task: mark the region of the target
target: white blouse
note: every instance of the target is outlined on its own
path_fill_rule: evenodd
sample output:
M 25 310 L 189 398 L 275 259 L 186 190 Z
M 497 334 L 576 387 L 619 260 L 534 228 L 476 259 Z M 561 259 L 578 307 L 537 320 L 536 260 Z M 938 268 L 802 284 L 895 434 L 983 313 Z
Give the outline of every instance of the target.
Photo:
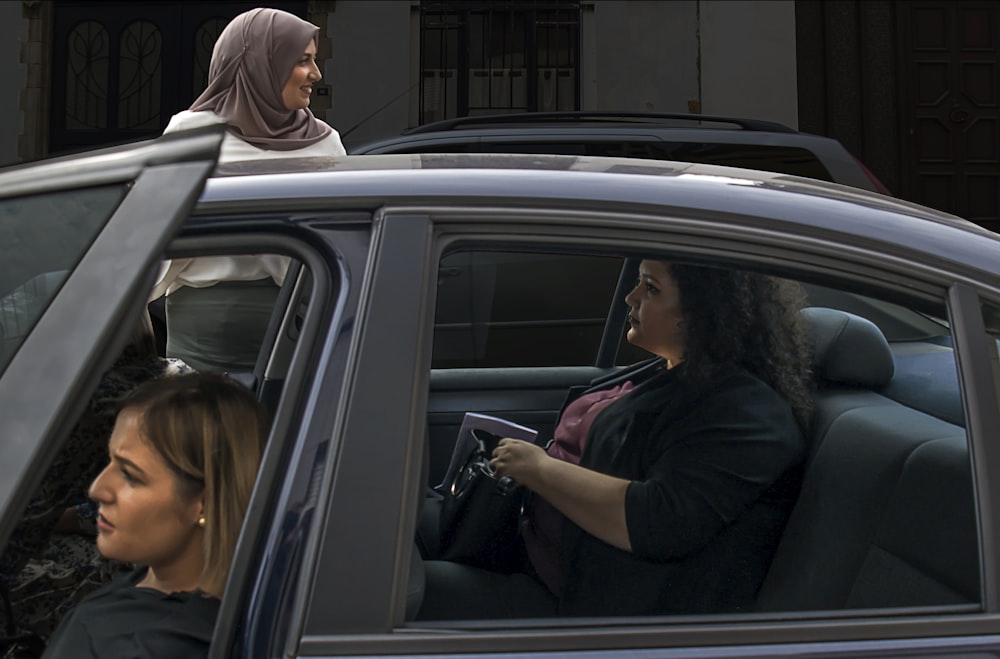
M 288 257 L 277 255 L 241 255 L 237 256 L 201 257 L 195 259 L 179 259 L 162 262 L 158 279 L 149 299 L 154 300 L 163 295 L 168 295 L 185 286 L 205 288 L 223 281 L 252 281 L 270 277 L 279 287 L 283 282 L 289 261 Z M 310 146 L 290 151 L 262 150 L 227 132 L 221 147 L 219 162 L 224 163 L 261 159 L 319 156 L 346 156 L 338 131 L 334 130 L 327 137 Z M 194 112 L 182 111 L 171 118 L 163 134 L 224 122 L 219 116 L 209 111 Z

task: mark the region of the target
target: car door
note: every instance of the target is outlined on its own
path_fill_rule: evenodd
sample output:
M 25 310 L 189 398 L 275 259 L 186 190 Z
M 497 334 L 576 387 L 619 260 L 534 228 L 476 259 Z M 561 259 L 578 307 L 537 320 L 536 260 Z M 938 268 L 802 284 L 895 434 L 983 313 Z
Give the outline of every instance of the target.
M 777 612 L 674 618 L 504 621 L 410 621 L 405 617 L 411 569 L 411 540 L 418 512 L 420 458 L 425 458 L 424 413 L 433 414 L 436 394 L 432 361 L 431 315 L 435 306 L 435 276 L 442 258 L 462 250 L 522 246 L 552 238 L 551 213 L 533 223 L 522 207 L 519 218 L 469 210 L 464 218 L 387 217 L 378 248 L 383 262 L 394 264 L 375 273 L 363 324 L 373 330 L 359 339 L 359 368 L 335 474 L 330 480 L 326 537 L 312 583 L 311 603 L 302 602 L 302 628 L 292 630 L 286 653 L 296 656 L 378 655 L 573 656 L 585 651 L 597 656 L 772 656 L 783 654 L 846 656 L 941 656 L 996 648 L 993 504 L 996 500 L 992 441 L 996 425 L 995 378 L 990 371 L 996 343 L 984 341 L 983 319 L 972 325 L 980 300 L 955 282 L 960 267 L 928 265 L 920 252 L 901 252 L 902 258 L 866 261 L 834 238 L 817 246 L 812 237 L 776 232 L 766 236 L 736 219 L 715 218 L 690 223 L 650 217 L 631 225 L 607 219 L 563 231 L 557 240 L 546 240 L 546 251 L 562 254 L 600 244 L 607 255 L 661 254 L 672 259 L 703 259 L 727 267 L 753 267 L 773 274 L 831 286 L 841 292 L 862 291 L 950 321 L 958 340 L 961 376 L 970 412 L 951 427 L 934 421 L 913 400 L 888 400 L 889 389 L 878 393 L 837 381 L 835 394 L 857 398 L 833 443 L 848 450 L 833 461 L 837 478 L 818 478 L 820 506 L 854 528 L 864 512 L 875 511 L 873 533 L 858 533 L 860 561 L 846 560 L 836 550 L 830 560 L 821 560 L 825 545 L 806 562 L 812 574 L 828 576 L 835 565 L 850 568 L 864 597 L 836 605 L 781 606 Z M 921 581 L 905 567 L 908 555 L 942 547 L 929 566 L 950 565 L 949 551 L 960 545 L 973 555 L 968 573 L 972 594 L 962 603 L 945 602 L 936 592 L 928 604 L 912 595 Z M 906 469 L 884 469 L 883 448 L 926 441 L 932 442 Z M 941 496 L 925 484 L 949 486 L 939 473 L 956 474 L 971 494 L 970 464 L 977 470 L 976 499 Z M 861 471 L 893 490 L 861 497 L 858 506 L 845 506 L 846 497 L 827 496 L 830 483 L 849 493 L 861 492 Z M 882 348 L 899 355 L 937 354 L 931 341 L 894 340 L 891 347 L 879 336 Z M 995 304 L 998 289 L 995 276 L 979 279 L 981 293 Z M 829 524 L 810 518 L 808 505 L 800 516 L 806 530 L 823 531 Z M 854 366 L 867 367 L 867 351 L 847 351 L 843 357 Z M 859 432 L 852 422 L 861 416 L 878 426 L 879 433 Z M 902 595 L 903 606 L 870 602 L 887 595 Z M 925 460 L 947 447 L 948 461 Z M 888 244 L 870 240 L 867 247 L 890 251 Z M 938 543 L 920 542 L 926 528 Z M 417 318 L 410 327 L 391 318 Z M 949 531 L 953 523 L 967 531 L 960 536 Z M 938 503 L 956 504 L 957 515 Z M 989 328 L 998 316 L 991 306 Z M 460 410 L 457 398 L 446 409 Z M 940 427 L 953 436 L 937 436 Z M 390 383 L 380 373 L 394 373 Z
M 636 263 L 616 255 L 595 262 L 581 246 L 546 255 L 532 252 L 529 238 L 513 243 L 523 212 L 512 209 L 495 229 L 504 239 L 472 239 L 461 221 L 436 227 L 438 231 L 459 233 L 461 238 L 433 240 L 432 220 L 428 215 L 382 209 L 372 263 L 392 263 L 392 267 L 375 268 L 361 295 L 365 332 L 359 334 L 353 352 L 359 365 L 350 386 L 352 403 L 342 422 L 336 472 L 320 499 L 331 505 L 326 522 L 327 536 L 323 541 L 324 560 L 310 578 L 313 601 L 299 601 L 302 613 L 292 614 L 305 629 L 335 620 L 339 629 L 368 625 L 376 618 L 388 626 L 396 613 L 385 608 L 395 589 L 411 580 L 409 548 L 398 555 L 395 531 L 401 523 L 410 527 L 403 535 L 413 537 L 423 493 L 444 476 L 463 414 L 468 410 L 488 413 L 537 428 L 541 437 L 551 437 L 556 418 L 570 388 L 583 386 L 612 369 L 625 319 L 623 296 L 633 280 Z M 400 323 L 399 318 L 422 318 L 433 309 L 456 305 L 440 273 L 453 267 L 452 253 L 460 259 L 473 252 L 494 265 L 506 262 L 517 266 L 498 269 L 491 310 L 496 314 L 515 304 L 533 308 L 543 320 L 519 329 L 533 330 L 532 338 L 523 340 L 526 355 L 532 342 L 535 350 L 517 367 L 431 368 L 448 328 L 431 320 L 432 333 L 420 324 Z M 603 263 L 599 273 L 606 281 L 596 303 L 603 305 L 602 324 L 575 364 L 552 366 L 539 346 L 554 346 L 581 330 L 578 314 L 553 318 L 554 299 L 570 290 L 589 293 L 589 281 L 554 284 L 555 269 L 550 265 L 569 257 L 586 259 L 585 264 Z M 405 557 L 392 571 L 385 571 L 347 598 L 338 598 L 325 584 L 370 576 L 358 566 L 392 563 L 395 555 Z M 529 262 L 534 273 L 549 272 L 533 289 L 506 283 L 507 275 L 517 281 Z M 395 519 L 358 513 L 375 502 L 393 501 Z M 370 493 L 355 507 L 339 506 L 353 491 Z M 517 319 L 492 324 L 484 319 L 490 333 L 508 331 Z M 301 631 L 292 627 L 287 641 L 294 645 Z M 423 453 L 419 462 L 407 458 L 414 450 Z M 358 526 L 365 528 L 345 535 L 338 530 Z M 418 420 L 399 410 L 420 410 Z M 358 401 L 378 399 L 377 409 Z M 572 312 L 572 304 L 558 309 Z
M 138 143 L 0 170 L 0 329 L 4 341 L 0 347 L 0 508 L 0 542 L 5 542 L 41 473 L 52 458 L 103 371 L 126 338 L 119 328 L 143 306 L 164 247 L 194 204 L 216 162 L 224 131 L 219 126 Z

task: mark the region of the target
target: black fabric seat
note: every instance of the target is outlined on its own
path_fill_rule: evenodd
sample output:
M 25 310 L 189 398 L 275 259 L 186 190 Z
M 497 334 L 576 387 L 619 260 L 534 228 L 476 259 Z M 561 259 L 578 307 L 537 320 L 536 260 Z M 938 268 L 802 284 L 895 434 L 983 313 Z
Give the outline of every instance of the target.
M 861 317 L 830 309 L 815 308 L 803 310 L 814 340 L 814 369 L 819 385 L 811 430 L 811 455 L 800 495 L 758 598 L 758 610 L 814 610 L 978 603 L 980 590 L 977 529 L 968 449 L 963 428 L 901 404 L 879 393 L 893 378 L 893 357 L 887 341 L 875 325 Z

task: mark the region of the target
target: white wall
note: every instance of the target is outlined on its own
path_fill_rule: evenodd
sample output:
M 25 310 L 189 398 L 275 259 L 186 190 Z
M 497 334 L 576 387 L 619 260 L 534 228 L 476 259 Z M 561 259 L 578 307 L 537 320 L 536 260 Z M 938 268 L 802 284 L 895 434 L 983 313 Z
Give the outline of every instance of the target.
M 21 45 L 27 38 L 27 21 L 21 18 L 22 2 L 0 2 L 0 82 L 6 91 L 0 95 L 0 165 L 10 164 L 18 159 L 17 149 L 19 136 L 23 130 L 23 117 L 20 107 L 20 99 L 22 91 L 26 86 L 27 76 L 26 66 L 21 63 Z
M 409 126 L 411 97 L 419 96 L 417 68 L 420 54 L 413 50 L 411 40 L 411 2 L 407 0 L 338 0 L 329 16 L 328 32 L 332 42 L 332 58 L 324 63 L 324 73 L 327 82 L 332 84 L 332 108 L 324 118 L 339 131 L 348 146 L 395 134 Z M 340 95 L 339 90 L 359 90 L 351 96 Z
M 701 45 L 700 50 L 702 113 L 728 115 L 780 122 L 793 128 L 798 128 L 796 66 L 795 11 L 793 0 L 748 1 L 738 0 L 699 0 Z
M 698 3 L 694 0 L 599 0 L 594 2 L 592 18 L 585 7 L 581 49 L 583 57 L 582 82 L 582 110 L 611 110 L 641 112 L 688 112 L 688 102 L 699 98 L 698 67 Z M 593 45 L 587 43 L 588 37 L 593 39 Z

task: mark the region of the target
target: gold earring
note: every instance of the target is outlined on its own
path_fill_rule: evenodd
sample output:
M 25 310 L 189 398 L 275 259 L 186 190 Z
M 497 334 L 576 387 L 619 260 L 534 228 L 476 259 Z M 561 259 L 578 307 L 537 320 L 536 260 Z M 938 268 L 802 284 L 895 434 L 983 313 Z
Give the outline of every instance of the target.
M 199 517 L 197 521 L 197 525 L 202 528 L 204 528 L 206 524 L 206 519 L 204 515 L 199 516 Z

